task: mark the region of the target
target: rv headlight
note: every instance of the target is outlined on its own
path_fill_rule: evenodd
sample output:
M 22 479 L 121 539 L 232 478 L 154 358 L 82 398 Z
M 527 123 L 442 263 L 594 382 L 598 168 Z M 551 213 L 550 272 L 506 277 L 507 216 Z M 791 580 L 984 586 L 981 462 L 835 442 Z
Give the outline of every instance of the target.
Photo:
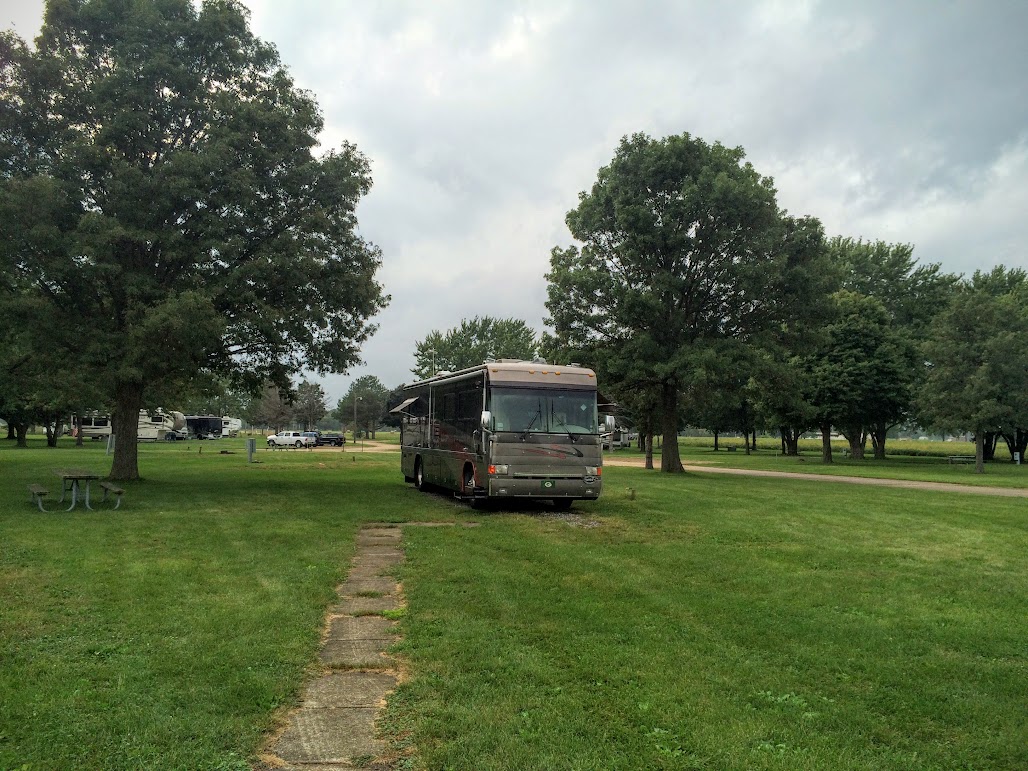
M 509 471 L 509 466 L 505 464 L 499 465 L 490 465 L 488 468 L 488 473 L 491 475 L 507 475 Z
M 602 469 L 601 467 L 586 467 L 585 472 L 586 476 L 594 477 L 598 477 L 601 475 Z

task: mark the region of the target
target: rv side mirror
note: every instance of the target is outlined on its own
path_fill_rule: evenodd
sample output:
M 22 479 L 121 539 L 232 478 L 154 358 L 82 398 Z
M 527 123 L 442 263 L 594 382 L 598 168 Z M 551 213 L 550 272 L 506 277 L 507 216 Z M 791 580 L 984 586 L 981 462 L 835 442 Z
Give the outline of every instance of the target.
M 609 414 L 605 416 L 605 429 L 611 432 L 616 429 L 616 420 L 614 416 Z
M 490 431 L 492 430 L 492 413 L 488 410 L 482 411 L 480 425 L 483 430 Z

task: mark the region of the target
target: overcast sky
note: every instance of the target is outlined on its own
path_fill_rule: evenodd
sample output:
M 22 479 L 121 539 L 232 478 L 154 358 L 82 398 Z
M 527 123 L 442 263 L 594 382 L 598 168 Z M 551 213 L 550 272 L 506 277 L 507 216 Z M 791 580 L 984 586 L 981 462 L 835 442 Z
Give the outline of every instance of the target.
M 358 209 L 362 235 L 382 248 L 384 264 L 379 277 L 393 301 L 377 320 L 381 328 L 364 349 L 365 366 L 321 380 L 333 406 L 356 375 L 375 374 L 389 387 L 411 379 L 414 343 L 432 329 L 446 330 L 475 315 L 520 318 L 542 332 L 549 249 L 572 243 L 563 218 L 611 158 L 621 136 L 641 130 L 656 138 L 684 132 L 744 149 L 758 171 L 775 179 L 780 204 L 792 214 L 819 216 L 828 234 L 913 243 L 916 258 L 962 274 L 1000 264 L 1028 268 L 1028 4 L 1020 0 L 965 2 L 733 2 L 546 0 L 542 2 L 317 0 L 246 0 L 255 34 L 275 44 L 298 85 L 314 92 L 325 114 L 324 148 L 352 140 L 371 160 L 375 187 Z M 0 0 L 0 24 L 32 39 L 40 27 L 42 0 Z

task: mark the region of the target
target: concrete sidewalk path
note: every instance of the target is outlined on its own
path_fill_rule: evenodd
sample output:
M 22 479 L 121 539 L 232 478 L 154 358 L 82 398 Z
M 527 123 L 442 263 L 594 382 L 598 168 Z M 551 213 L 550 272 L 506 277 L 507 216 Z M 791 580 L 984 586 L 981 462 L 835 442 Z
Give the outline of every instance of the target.
M 329 611 L 319 658 L 325 669 L 324 673 L 306 685 L 300 708 L 291 715 L 286 728 L 270 746 L 270 756 L 265 756 L 266 767 L 310 771 L 351 768 L 386 769 L 391 765 L 377 761 L 386 753 L 386 743 L 375 735 L 374 721 L 397 683 L 395 663 L 387 654 L 387 649 L 399 639 L 394 622 L 381 614 L 403 607 L 403 599 L 393 570 L 404 558 L 401 547 L 402 529 L 394 524 L 363 527 L 356 537 L 356 550 L 346 581 L 338 588 L 339 600 Z
M 402 526 L 451 526 L 455 523 L 374 524 L 363 527 L 357 534 L 355 553 L 346 579 L 338 588 L 339 601 L 328 612 L 319 658 L 325 671 L 306 685 L 300 707 L 290 715 L 285 729 L 269 743 L 269 751 L 263 756 L 261 769 L 288 771 L 333 771 L 351 768 L 380 771 L 393 768 L 385 740 L 376 737 L 375 721 L 397 683 L 396 663 L 386 652 L 399 638 L 396 622 L 382 614 L 405 607 L 403 596 L 393 571 L 403 561 Z

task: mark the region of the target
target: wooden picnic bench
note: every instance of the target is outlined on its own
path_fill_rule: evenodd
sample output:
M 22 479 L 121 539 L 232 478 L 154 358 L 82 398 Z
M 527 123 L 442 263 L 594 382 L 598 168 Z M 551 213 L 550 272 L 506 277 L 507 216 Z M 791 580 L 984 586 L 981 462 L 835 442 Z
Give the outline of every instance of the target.
M 107 502 L 109 494 L 116 496 L 116 500 L 113 509 L 117 509 L 120 505 L 121 497 L 124 493 L 124 489 L 118 487 L 111 482 L 103 481 L 100 484 L 104 491 L 101 503 Z
M 976 456 L 958 455 L 954 456 L 948 456 L 948 463 L 952 464 L 959 463 L 976 463 Z
M 43 506 L 42 501 L 45 496 L 49 495 L 49 490 L 38 484 L 29 484 L 28 486 L 31 496 L 31 500 L 36 503 L 41 511 L 45 512 L 47 511 Z

